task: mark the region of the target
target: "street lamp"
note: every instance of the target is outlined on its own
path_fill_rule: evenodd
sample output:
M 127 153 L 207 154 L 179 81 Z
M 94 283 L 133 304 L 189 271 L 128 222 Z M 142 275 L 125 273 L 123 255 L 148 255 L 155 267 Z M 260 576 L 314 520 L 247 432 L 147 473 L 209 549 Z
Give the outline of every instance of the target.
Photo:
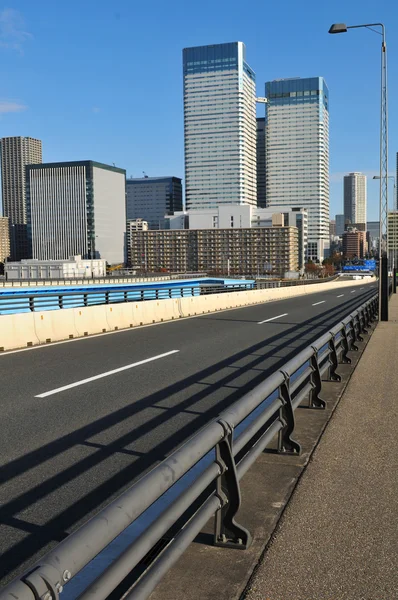
M 345 33 L 348 29 L 361 28 L 368 28 L 382 36 L 381 53 L 381 94 L 380 139 L 380 199 L 379 206 L 380 218 L 379 241 L 379 320 L 384 321 L 388 321 L 388 265 L 387 250 L 383 246 L 383 235 L 385 231 L 387 241 L 388 188 L 388 130 L 387 85 L 387 53 L 385 37 L 385 26 L 381 23 L 366 24 L 349 26 L 343 23 L 332 24 L 329 30 L 330 34 Z M 381 32 L 377 31 L 372 27 L 381 27 Z

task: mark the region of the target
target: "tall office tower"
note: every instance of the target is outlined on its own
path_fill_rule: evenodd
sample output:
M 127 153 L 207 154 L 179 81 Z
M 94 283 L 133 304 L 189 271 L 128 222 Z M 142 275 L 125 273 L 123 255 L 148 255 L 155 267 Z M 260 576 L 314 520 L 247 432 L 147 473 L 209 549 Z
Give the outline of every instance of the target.
M 395 200 L 396 204 L 396 208 L 398 211 L 398 153 L 397 151 L 396 158 L 396 175 L 394 184 L 395 188 L 396 197 Z
M 268 101 L 266 105 L 266 156 L 267 174 L 266 195 L 268 208 L 274 205 L 299 206 L 308 209 L 309 225 L 308 258 L 314 261 L 322 261 L 329 246 L 329 92 L 323 77 L 275 80 L 266 83 L 266 95 Z
M 187 210 L 214 208 L 223 203 L 246 204 L 257 205 L 256 164 L 256 107 L 255 74 L 245 61 L 245 45 L 241 42 L 229 43 L 183 49 L 184 105 L 184 129 L 186 206 Z
M 342 236 L 345 230 L 345 219 L 344 214 L 337 214 L 335 215 L 336 229 L 336 235 L 340 237 Z
M 25 165 L 42 163 L 42 144 L 40 140 L 28 137 L 6 137 L 1 139 L 1 164 L 3 215 L 9 217 L 11 241 L 11 260 L 20 260 L 24 258 L 29 258 L 29 249 L 27 236 L 25 174 Z
M 257 118 L 257 208 L 266 208 L 266 140 L 265 117 L 261 118 Z
M 32 258 L 40 260 L 60 260 L 79 255 L 84 259 L 104 259 L 110 264 L 125 263 L 126 212 L 125 207 L 125 170 L 92 161 L 75 161 L 77 162 L 47 163 L 39 165 L 30 165 L 26 168 L 27 216 L 29 241 L 32 249 Z
M 147 221 L 150 229 L 161 229 L 165 215 L 172 215 L 174 212 L 183 210 L 182 189 L 181 179 L 176 177 L 145 177 L 141 178 L 134 178 L 126 179 L 126 212 L 127 220 L 131 220 L 142 219 Z
M 355 225 L 365 225 L 366 230 L 366 212 L 367 195 L 366 176 L 361 173 L 355 172 L 344 176 L 344 213 L 345 223 L 349 223 Z

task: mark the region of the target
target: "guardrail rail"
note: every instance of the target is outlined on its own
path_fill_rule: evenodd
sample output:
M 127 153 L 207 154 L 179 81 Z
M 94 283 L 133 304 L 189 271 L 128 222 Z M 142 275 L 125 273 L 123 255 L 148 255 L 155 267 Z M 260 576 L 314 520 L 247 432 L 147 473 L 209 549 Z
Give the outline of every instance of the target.
M 26 573 L 9 584 L 0 594 L 0 600 L 45 600 L 58 599 L 65 585 L 127 528 L 146 516 L 149 508 L 152 516 L 138 536 L 108 567 L 77 596 L 81 600 L 104 600 L 129 576 L 129 586 L 123 597 L 129 600 L 145 600 L 161 579 L 199 533 L 210 518 L 215 516 L 214 545 L 245 550 L 251 544 L 251 533 L 235 518 L 241 503 L 240 480 L 260 454 L 277 437 L 278 453 L 300 453 L 300 446 L 294 435 L 296 408 L 305 401 L 313 409 L 325 409 L 325 402 L 322 398 L 322 380 L 339 381 L 338 364 L 351 362 L 347 353 L 358 350 L 357 342 L 377 317 L 378 301 L 377 293 L 338 324 L 214 419 L 90 520 L 43 557 Z M 137 574 L 131 585 L 131 573 Z

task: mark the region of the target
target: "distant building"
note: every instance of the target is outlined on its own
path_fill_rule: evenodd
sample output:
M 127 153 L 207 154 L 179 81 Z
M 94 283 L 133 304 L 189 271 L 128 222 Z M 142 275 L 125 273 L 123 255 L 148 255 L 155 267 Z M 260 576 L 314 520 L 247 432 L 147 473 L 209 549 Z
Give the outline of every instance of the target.
M 352 228 L 343 233 L 343 253 L 344 257 L 349 259 L 354 257 L 361 258 L 365 258 L 367 251 L 366 232 Z
M 184 117 L 185 178 L 186 210 L 198 210 L 216 207 L 224 203 L 257 205 L 256 132 L 256 103 L 255 74 L 246 61 L 246 49 L 242 41 L 204 46 L 184 48 L 183 55 Z
M 127 223 L 127 262 L 130 266 L 131 262 L 131 257 L 130 250 L 131 246 L 132 232 L 143 231 L 148 231 L 149 227 L 148 226 L 148 222 L 141 219 L 134 220 L 128 220 Z
M 336 236 L 336 221 L 334 220 L 330 220 L 329 225 L 329 234 L 331 238 L 337 237 Z
M 0 217 L 0 263 L 4 263 L 10 256 L 10 245 L 9 224 L 9 217 Z
M 380 233 L 380 222 L 378 221 L 368 221 L 367 224 L 368 238 L 370 242 L 369 248 L 373 250 L 378 250 L 379 241 Z
M 110 264 L 125 263 L 125 240 L 126 224 L 125 201 L 125 170 L 92 161 L 75 161 L 77 162 L 47 163 L 26 166 L 27 208 L 28 234 L 32 250 L 32 258 L 40 260 L 64 260 L 71 256 L 81 255 L 85 259 L 104 259 Z
M 280 277 L 286 273 L 298 271 L 298 231 L 296 227 L 272 226 L 274 227 L 225 229 L 175 230 L 143 231 L 131 232 L 129 254 L 131 268 L 149 271 L 165 270 L 171 272 L 181 272 L 200 271 L 213 273 L 242 275 L 273 274 Z
M 127 220 L 143 219 L 148 222 L 149 229 L 159 229 L 163 220 L 165 214 L 170 215 L 177 211 L 183 211 L 182 184 L 180 178 L 169 176 L 171 177 L 155 177 L 131 178 L 126 180 L 126 212 Z
M 283 79 L 267 82 L 265 93 L 267 98 L 266 111 L 266 200 L 268 209 L 277 206 L 300 206 L 307 209 L 309 224 L 308 247 L 308 258 L 316 262 L 322 262 L 330 245 L 329 230 L 329 93 L 323 77 Z
M 367 214 L 367 180 L 364 174 L 358 172 L 354 172 L 344 176 L 344 213 L 345 223 L 349 223 L 353 226 L 364 225 L 362 230 L 366 230 Z
M 257 208 L 266 208 L 266 137 L 265 118 L 257 118 Z
M 18 262 L 10 262 L 5 265 L 5 271 L 7 279 L 31 279 L 35 280 L 42 279 L 66 279 L 71 278 L 76 279 L 85 278 L 102 277 L 106 275 L 106 261 L 101 259 L 91 260 L 83 260 L 81 256 L 74 256 L 66 260 L 42 261 L 31 259 Z
M 388 211 L 388 235 L 387 239 L 388 241 L 388 254 L 390 261 L 391 265 L 393 260 L 397 272 L 398 270 L 398 210 Z
M 396 199 L 395 197 L 396 204 L 396 208 L 398 211 L 398 153 L 397 151 L 396 158 L 396 172 L 395 183 L 395 187 Z
M 3 215 L 9 218 L 10 229 L 11 257 L 13 261 L 31 257 L 28 241 L 25 178 L 25 165 L 42 162 L 42 141 L 33 138 L 17 136 L 19 137 L 5 137 L 0 140 L 1 156 L 2 194 Z
M 343 234 L 345 230 L 345 221 L 344 214 L 336 214 L 335 217 L 336 232 L 336 236 L 337 236 L 341 237 Z
M 224 204 L 214 209 L 197 210 L 178 213 L 165 219 L 165 228 L 170 229 L 217 229 L 261 227 L 271 227 L 273 215 L 281 213 L 283 216 L 284 226 L 292 226 L 298 228 L 298 244 L 299 268 L 303 269 L 306 259 L 308 236 L 308 214 L 306 209 L 298 207 L 275 206 L 267 208 L 258 208 L 247 205 L 238 205 Z

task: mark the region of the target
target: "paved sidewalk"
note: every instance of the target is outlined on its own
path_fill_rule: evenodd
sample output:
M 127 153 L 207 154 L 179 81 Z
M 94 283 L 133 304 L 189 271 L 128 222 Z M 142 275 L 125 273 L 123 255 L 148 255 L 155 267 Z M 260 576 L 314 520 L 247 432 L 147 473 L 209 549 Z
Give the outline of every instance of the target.
M 398 295 L 394 295 L 390 303 L 390 321 L 378 325 L 348 385 L 346 391 L 284 513 L 273 539 L 252 579 L 246 600 L 392 600 L 398 598 Z

